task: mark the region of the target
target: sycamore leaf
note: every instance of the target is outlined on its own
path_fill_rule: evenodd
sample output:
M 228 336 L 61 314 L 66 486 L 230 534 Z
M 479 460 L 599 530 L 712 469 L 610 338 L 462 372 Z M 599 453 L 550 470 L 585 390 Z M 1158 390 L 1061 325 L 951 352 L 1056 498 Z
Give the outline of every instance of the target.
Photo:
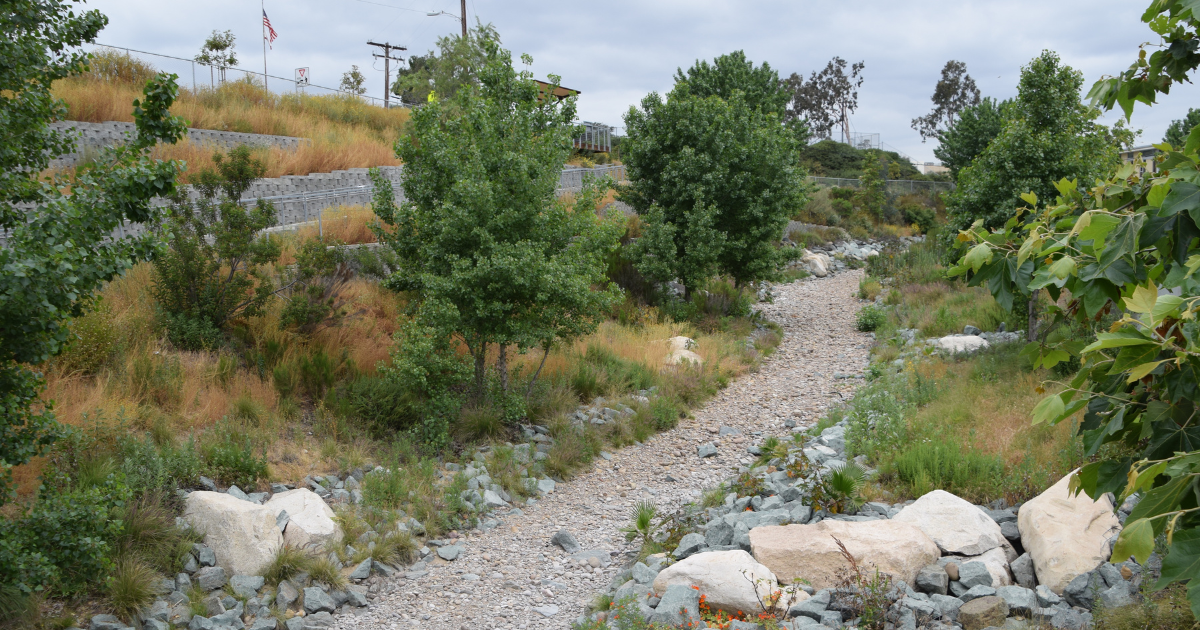
M 1154 549 L 1154 530 L 1152 522 L 1146 519 L 1141 519 L 1133 522 L 1127 521 L 1117 540 L 1112 552 L 1112 559 L 1122 561 L 1132 555 L 1139 564 L 1145 564 Z
M 1097 333 L 1097 341 L 1089 345 L 1082 350 L 1080 354 L 1085 354 L 1101 349 L 1138 345 L 1157 344 L 1157 342 L 1147 337 L 1141 333 L 1135 330 L 1124 330 L 1119 332 L 1103 333 Z
M 1045 422 L 1052 421 L 1059 417 L 1065 410 L 1065 405 L 1060 395 L 1054 394 L 1044 399 L 1036 405 L 1032 412 L 1034 426 Z
M 981 243 L 968 251 L 964 259 L 964 264 L 971 267 L 973 272 L 978 272 L 979 268 L 992 260 L 993 253 L 991 247 L 986 243 Z
M 1170 190 L 1170 182 L 1159 184 L 1153 186 L 1147 196 L 1147 204 L 1154 207 L 1160 207 L 1165 199 Z
M 1076 272 L 1076 262 L 1071 256 L 1064 256 L 1051 265 L 1049 269 L 1050 276 L 1060 279 L 1065 279 L 1072 275 Z
M 1173 312 L 1183 303 L 1183 299 L 1178 296 L 1167 294 L 1158 296 L 1152 311 L 1152 319 L 1156 322 L 1162 321 L 1165 317 Z
M 1132 383 L 1143 378 L 1157 367 L 1165 361 L 1155 361 L 1142 364 L 1130 370 L 1130 375 L 1126 383 Z
M 1028 203 L 1032 206 L 1036 206 L 1037 202 L 1037 195 L 1032 192 L 1027 192 L 1020 195 L 1020 198 Z
M 1174 582 L 1190 580 L 1188 595 L 1194 613 L 1200 618 L 1199 603 L 1196 598 L 1200 593 L 1196 588 L 1200 580 L 1192 579 L 1200 574 L 1200 529 L 1189 529 L 1175 534 L 1167 555 L 1164 559 L 1160 578 L 1154 587 L 1156 591 Z
M 1125 308 L 1130 311 L 1137 313 L 1149 314 L 1152 313 L 1158 297 L 1158 292 L 1153 282 L 1146 286 L 1140 286 L 1136 287 L 1132 295 L 1124 299 Z

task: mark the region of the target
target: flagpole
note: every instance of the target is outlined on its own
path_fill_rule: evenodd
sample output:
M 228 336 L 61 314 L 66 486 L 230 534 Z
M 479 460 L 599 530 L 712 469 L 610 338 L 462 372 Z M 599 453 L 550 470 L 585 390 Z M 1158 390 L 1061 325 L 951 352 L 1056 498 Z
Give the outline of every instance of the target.
M 260 6 L 262 10 L 263 18 L 262 22 L 263 34 L 263 46 L 264 68 L 264 89 L 269 92 L 268 86 L 267 63 L 267 39 L 265 17 L 265 0 L 260 0 Z

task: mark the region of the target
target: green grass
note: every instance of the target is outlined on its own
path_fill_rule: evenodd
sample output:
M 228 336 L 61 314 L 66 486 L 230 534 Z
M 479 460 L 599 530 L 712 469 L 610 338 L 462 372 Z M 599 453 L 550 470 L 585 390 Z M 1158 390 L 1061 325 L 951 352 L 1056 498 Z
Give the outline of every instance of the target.
M 1093 629 L 1098 630 L 1195 630 L 1198 624 L 1188 602 L 1186 587 L 1181 584 L 1175 584 L 1155 593 L 1144 588 L 1142 603 L 1109 610 L 1098 605 L 1094 612 Z
M 155 582 L 161 577 L 154 569 L 135 556 L 118 559 L 106 584 L 107 602 L 115 614 L 123 618 L 131 618 L 153 601 L 155 594 Z

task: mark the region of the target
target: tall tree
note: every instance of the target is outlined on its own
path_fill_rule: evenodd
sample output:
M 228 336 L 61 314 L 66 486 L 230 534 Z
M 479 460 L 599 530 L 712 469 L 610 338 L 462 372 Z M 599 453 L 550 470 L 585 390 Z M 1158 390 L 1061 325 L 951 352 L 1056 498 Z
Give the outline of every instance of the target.
M 196 62 L 210 67 L 210 75 L 213 68 L 217 69 L 219 79 L 222 84 L 226 81 L 226 69 L 237 65 L 235 45 L 235 37 L 229 29 L 222 33 L 215 29 L 202 46 L 201 51 L 195 58 Z
M 716 58 L 711 64 L 706 60 L 699 60 L 685 72 L 678 68 L 675 77 L 677 89 L 687 89 L 690 94 L 702 98 L 712 96 L 728 99 L 736 91 L 742 92 L 749 106 L 765 113 L 775 115 L 795 133 L 800 146 L 806 145 L 810 132 L 803 120 L 787 117 L 787 107 L 792 95 L 785 81 L 781 81 L 777 73 L 766 62 L 756 67 L 741 50 Z
M 172 192 L 181 164 L 150 160 L 150 150 L 159 142 L 175 143 L 186 131 L 185 125 L 168 111 L 178 92 L 173 75 L 159 75 L 146 85 L 143 98 L 132 103 L 138 136 L 130 144 L 107 150 L 104 157 L 70 181 L 43 181 L 40 176 L 52 159 L 72 151 L 74 142 L 66 135 L 48 128 L 48 123 L 66 117 L 66 105 L 50 93 L 52 82 L 87 70 L 88 55 L 78 47 L 93 41 L 108 19 L 98 11 L 79 11 L 68 0 L 15 0 L 6 3 L 0 18 L 0 100 L 0 233 L 9 232 L 6 244 L 0 250 L 0 403 L 0 502 L 5 501 L 12 467 L 26 462 L 55 440 L 59 432 L 50 403 L 39 399 L 45 381 L 33 367 L 60 353 L 72 336 L 67 323 L 90 309 L 93 292 L 105 282 L 158 251 L 160 244 L 153 235 L 116 237 L 114 233 L 123 220 L 158 224 L 160 213 L 149 200 Z
M 955 60 L 951 60 L 946 63 L 931 99 L 935 107 L 928 115 L 913 119 L 912 128 L 918 131 L 924 141 L 929 138 L 940 138 L 945 131 L 955 125 L 957 117 L 964 109 L 978 105 L 980 101 L 980 92 L 972 78 L 966 72 L 966 64 Z
M 990 97 L 985 97 L 978 104 L 963 109 L 956 121 L 938 135 L 939 145 L 934 151 L 934 155 L 950 170 L 952 177 L 957 178 L 960 171 L 971 163 L 1001 132 L 1004 122 L 1004 110 L 1012 103 L 1011 99 L 999 103 Z
M 478 82 L 465 80 L 449 98 L 436 100 L 413 112 L 411 133 L 397 141 L 397 155 L 405 162 L 405 202 L 397 208 L 382 196 L 375 212 L 395 230 L 379 235 L 398 255 L 399 267 L 389 281 L 394 288 L 417 292 L 415 319 L 441 337 L 460 336 L 475 361 L 475 394 L 484 394 L 488 347 L 500 346 L 497 368 L 503 390 L 507 383 L 506 346 L 543 347 L 556 338 L 590 331 L 620 292 L 606 282 L 604 257 L 618 245 L 621 231 L 615 223 L 600 222 L 593 208 L 599 197 L 596 190 L 576 198 L 574 208 L 555 194 L 562 166 L 573 150 L 572 141 L 578 132 L 574 99 L 540 101 L 538 86 L 528 71 L 515 72 L 510 54 L 491 38 L 478 41 L 483 61 L 473 69 Z
M 704 65 L 690 75 L 682 75 L 665 101 L 654 92 L 624 116 L 629 134 L 621 147 L 631 183 L 621 196 L 643 216 L 647 228 L 638 243 L 639 269 L 649 278 L 663 283 L 680 277 L 689 293 L 714 273 L 727 273 L 740 283 L 761 279 L 777 268 L 779 252 L 773 245 L 790 215 L 805 202 L 804 170 L 799 166 L 796 135 L 782 125 L 781 111 L 760 104 L 778 102 L 778 81 L 773 71 L 748 69 L 766 79 L 744 83 L 748 87 L 758 86 L 761 93 L 750 95 L 743 89 L 700 89 L 704 96 L 693 94 L 693 84 L 715 85 L 723 82 L 689 78 L 705 76 Z M 737 53 L 718 58 L 711 68 L 744 67 L 744 56 Z
M 1005 112 L 1001 131 L 970 165 L 958 172 L 958 184 L 947 205 L 952 236 L 980 219 L 986 228 L 999 228 L 1014 215 L 1022 194 L 1032 191 L 1041 199 L 1053 199 L 1056 192 L 1055 183 L 1065 178 L 1090 183 L 1118 162 L 1117 141 L 1112 130 L 1095 122 L 1098 111 L 1080 102 L 1083 74 L 1063 64 L 1053 51 L 1045 51 L 1022 69 L 1017 98 Z
M 1189 108 L 1187 115 L 1182 119 L 1176 119 L 1169 125 L 1164 135 L 1163 142 L 1170 144 L 1176 148 L 1183 147 L 1186 141 L 1188 135 L 1193 128 L 1200 124 L 1200 109 Z
M 787 84 L 793 95 L 787 113 L 788 119 L 803 119 L 814 135 L 819 138 L 830 138 L 834 127 L 841 127 L 844 134 L 848 133 L 848 118 L 857 108 L 858 88 L 863 84 L 863 78 L 860 74 L 866 65 L 861 61 L 850 65 L 850 70 L 847 74 L 847 62 L 839 57 L 834 57 L 821 72 L 813 71 L 807 83 L 801 75 L 794 73 L 787 79 Z
M 399 70 L 391 91 L 401 98 L 403 102 L 416 103 L 426 103 L 431 93 L 437 98 L 451 98 L 463 85 L 479 85 L 478 75 L 487 60 L 486 41 L 501 42 L 494 25 L 478 23 L 465 37 L 458 35 L 443 36 L 437 40 L 438 51 L 429 51 L 425 56 L 417 55 L 411 56 L 409 66 Z

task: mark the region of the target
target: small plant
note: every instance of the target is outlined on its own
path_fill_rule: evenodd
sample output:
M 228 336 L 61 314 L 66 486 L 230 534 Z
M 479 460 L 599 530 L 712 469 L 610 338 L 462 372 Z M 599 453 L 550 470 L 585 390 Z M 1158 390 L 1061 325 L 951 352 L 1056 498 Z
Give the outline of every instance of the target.
M 262 574 L 267 584 L 276 585 L 280 582 L 291 578 L 307 570 L 312 560 L 303 550 L 284 544 L 278 551 L 275 556 Z
M 722 484 L 705 492 L 702 497 L 701 504 L 704 508 L 718 507 L 724 503 L 724 499 L 728 492 L 724 485 Z
M 878 280 L 872 277 L 868 276 L 860 280 L 858 296 L 860 299 L 873 300 L 882 292 L 882 286 Z
M 312 580 L 324 584 L 334 590 L 340 589 L 345 587 L 347 583 L 346 577 L 341 572 L 338 566 L 327 557 L 310 558 L 308 561 L 307 570 Z
M 856 329 L 861 332 L 873 332 L 883 325 L 886 321 L 886 312 L 881 308 L 871 304 L 860 309 L 856 317 Z
M 135 557 L 129 556 L 118 559 L 106 584 L 108 604 L 116 615 L 127 618 L 132 617 L 141 610 L 154 599 L 158 575 L 153 568 Z
M 893 602 L 888 594 L 892 586 L 892 579 L 889 575 L 881 573 L 876 566 L 872 573 L 866 573 L 854 557 L 837 537 L 833 537 L 838 548 L 847 565 L 841 572 L 838 594 L 841 603 L 850 609 L 849 617 L 859 619 L 859 627 L 868 630 L 883 630 L 886 623 L 886 613 Z
M 823 507 L 834 513 L 854 513 L 861 505 L 863 500 L 860 494 L 865 475 L 864 469 L 852 462 L 833 466 L 830 474 L 824 479 L 829 495 L 834 499 Z
M 643 546 L 647 544 L 658 529 L 654 522 L 658 515 L 657 507 L 652 501 L 642 500 L 636 503 L 630 515 L 630 525 L 620 530 L 625 533 L 626 541 L 632 541 L 637 538 L 641 538 Z
M 748 471 L 738 476 L 729 491 L 735 492 L 739 497 L 752 496 L 757 496 L 766 492 L 766 488 L 762 479 Z

